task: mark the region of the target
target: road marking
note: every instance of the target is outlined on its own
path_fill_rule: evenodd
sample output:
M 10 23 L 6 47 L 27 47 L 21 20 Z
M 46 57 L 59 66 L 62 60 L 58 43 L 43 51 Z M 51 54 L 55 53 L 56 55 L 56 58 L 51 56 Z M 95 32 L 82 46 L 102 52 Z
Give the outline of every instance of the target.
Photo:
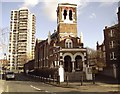
M 50 91 L 46 91 L 44 92 L 48 92 Z
M 47 93 L 56 94 L 56 93 L 45 90 L 43 90 L 32 85 L 29 86 L 37 90 L 43 91 Z
M 4 88 L 4 84 L 5 84 L 3 80 L 1 78 L 0 81 L 0 94 L 3 94 L 1 93 L 5 91 Z
M 31 85 L 29 86 L 37 90 L 42 90 L 38 88 Z
M 9 92 L 9 86 L 7 84 L 6 91 L 7 92 Z

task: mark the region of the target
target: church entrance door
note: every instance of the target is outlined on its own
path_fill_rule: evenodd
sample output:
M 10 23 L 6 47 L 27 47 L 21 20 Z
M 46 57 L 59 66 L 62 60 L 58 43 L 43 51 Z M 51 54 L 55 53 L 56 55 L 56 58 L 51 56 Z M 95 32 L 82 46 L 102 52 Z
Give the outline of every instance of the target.
M 82 71 L 83 67 L 82 57 L 79 55 L 78 54 L 75 58 L 75 70 L 78 71 Z
M 64 57 L 64 68 L 65 72 L 72 72 L 72 66 L 71 57 L 68 55 Z

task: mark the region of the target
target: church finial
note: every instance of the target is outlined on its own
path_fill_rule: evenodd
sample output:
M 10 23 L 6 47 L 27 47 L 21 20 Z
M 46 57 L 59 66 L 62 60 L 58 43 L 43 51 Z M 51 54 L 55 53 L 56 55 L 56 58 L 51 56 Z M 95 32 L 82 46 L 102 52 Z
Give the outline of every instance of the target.
M 51 34 L 49 30 L 48 37 L 48 44 L 50 44 L 51 40 Z
M 80 32 L 80 40 L 82 44 L 83 42 L 83 34 L 84 33 Z
M 98 40 L 96 44 L 99 46 Z

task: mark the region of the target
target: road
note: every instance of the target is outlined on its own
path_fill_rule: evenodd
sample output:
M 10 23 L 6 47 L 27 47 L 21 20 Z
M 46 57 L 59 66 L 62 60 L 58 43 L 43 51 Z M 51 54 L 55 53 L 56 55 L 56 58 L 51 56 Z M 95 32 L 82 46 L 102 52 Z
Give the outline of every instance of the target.
M 58 94 L 56 93 L 61 94 L 67 93 L 71 94 L 69 93 L 73 94 L 74 91 L 74 93 L 77 92 L 76 90 L 67 88 L 57 87 L 52 85 L 46 84 L 42 82 L 38 81 L 34 81 L 36 80 L 30 78 L 30 77 L 25 76 L 22 74 L 18 74 L 17 73 L 16 78 L 15 80 L 10 80 L 4 81 L 4 85 L 2 86 L 4 86 L 4 90 L 2 91 L 7 92 L 24 92 L 24 94 L 28 93 L 32 94 L 29 92 L 33 92 L 33 94 L 39 93 L 40 94 Z M 4 94 L 3 92 L 2 94 Z M 7 94 L 6 92 L 5 94 Z
M 26 76 L 22 74 L 16 74 L 16 78 L 15 80 L 11 80 L 5 81 L 4 79 L 3 89 L 3 93 L 1 94 L 19 94 L 17 93 L 22 94 L 116 94 L 118 93 L 113 93 L 107 92 L 109 93 L 105 92 L 104 93 L 98 92 L 99 93 L 94 92 L 90 93 L 92 92 L 81 92 L 84 91 L 79 89 L 73 88 L 68 88 L 58 87 L 48 84 L 46 84 L 30 77 Z M 12 93 L 9 93 L 10 92 Z

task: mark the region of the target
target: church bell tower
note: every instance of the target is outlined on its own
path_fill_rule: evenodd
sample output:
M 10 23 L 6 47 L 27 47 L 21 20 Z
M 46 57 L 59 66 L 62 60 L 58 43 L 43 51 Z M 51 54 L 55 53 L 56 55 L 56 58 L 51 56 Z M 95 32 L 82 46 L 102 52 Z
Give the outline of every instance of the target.
M 73 37 L 77 37 L 77 10 L 76 12 L 77 5 L 76 4 L 62 3 L 60 4 L 58 4 L 57 11 L 57 29 L 59 36 L 60 40 L 62 40 L 67 37 L 69 36 Z

